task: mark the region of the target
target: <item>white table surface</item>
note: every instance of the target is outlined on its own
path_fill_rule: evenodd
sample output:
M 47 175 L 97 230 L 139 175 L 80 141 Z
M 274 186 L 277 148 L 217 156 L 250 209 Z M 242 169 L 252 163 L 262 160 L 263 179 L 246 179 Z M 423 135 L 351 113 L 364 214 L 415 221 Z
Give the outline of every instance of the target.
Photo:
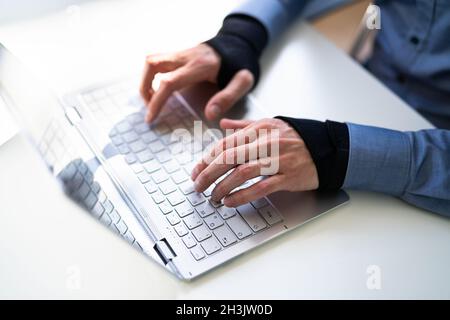
M 100 226 L 63 196 L 33 150 L 19 134 L 0 147 L 0 298 L 337 298 L 450 298 L 450 220 L 415 208 L 391 197 L 361 192 L 350 192 L 351 203 L 225 265 L 192 282 L 179 281 Z M 0 27 L 0 40 L 60 93 L 125 73 L 139 72 L 145 53 L 174 50 L 190 46 L 214 35 L 224 15 L 238 1 L 172 0 L 168 1 L 100 1 L 86 4 L 36 19 Z M 304 23 L 298 23 L 267 53 L 263 60 L 264 76 L 254 95 L 270 115 L 280 114 L 319 119 L 330 119 L 376 125 L 403 130 L 415 130 L 431 126 L 346 56 Z M 380 269 L 381 288 L 375 290 L 368 287 L 368 267 L 373 265 Z

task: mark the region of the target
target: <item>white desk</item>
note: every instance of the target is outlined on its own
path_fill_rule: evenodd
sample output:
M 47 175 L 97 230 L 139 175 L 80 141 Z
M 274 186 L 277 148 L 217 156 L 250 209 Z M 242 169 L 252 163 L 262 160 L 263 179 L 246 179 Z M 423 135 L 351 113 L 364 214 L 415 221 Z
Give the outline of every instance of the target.
M 450 220 L 414 208 L 396 199 L 381 195 L 350 191 L 351 203 L 214 271 L 191 283 L 181 282 L 133 250 L 105 229 L 99 228 L 88 215 L 82 213 L 62 196 L 29 145 L 19 135 L 0 148 L 0 298 L 420 298 L 450 298 L 450 249 Z M 171 50 L 192 45 L 213 35 L 220 25 L 224 13 L 236 3 L 232 1 L 177 1 L 158 2 L 158 6 L 151 1 L 104 1 L 81 5 L 80 18 L 66 13 L 53 14 L 36 20 L 0 28 L 0 39 L 36 71 L 49 80 L 57 91 L 62 92 L 128 71 L 139 71 L 146 52 Z M 266 55 L 264 76 L 255 94 L 260 103 L 275 113 L 320 119 L 326 118 L 378 125 L 404 130 L 430 127 L 427 123 L 368 74 L 309 27 L 299 23 Z M 381 271 L 381 290 L 369 290 L 366 285 L 369 265 L 378 265 Z M 78 272 L 81 288 L 70 285 Z

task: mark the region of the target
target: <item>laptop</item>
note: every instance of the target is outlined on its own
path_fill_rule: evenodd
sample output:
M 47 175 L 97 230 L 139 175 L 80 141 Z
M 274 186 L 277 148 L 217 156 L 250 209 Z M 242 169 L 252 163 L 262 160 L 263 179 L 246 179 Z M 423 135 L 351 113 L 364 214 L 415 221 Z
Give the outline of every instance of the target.
M 157 120 L 151 124 L 144 123 L 145 106 L 138 92 L 139 79 L 129 78 L 88 87 L 60 98 L 54 94 L 40 81 L 32 77 L 26 68 L 0 43 L 0 95 L 11 112 L 67 196 L 74 201 L 96 220 L 126 241 L 135 249 L 147 256 L 179 278 L 186 280 L 192 279 L 260 245 L 322 215 L 347 202 L 350 197 L 343 191 L 330 193 L 312 192 L 279 192 L 236 208 L 230 208 L 210 200 L 213 185 L 203 193 L 195 192 L 190 176 L 191 171 L 206 149 L 218 139 L 217 123 L 209 123 L 202 118 L 201 110 L 214 90 L 214 86 L 200 85 L 175 93 L 169 99 Z M 265 116 L 264 110 L 250 94 L 231 116 L 257 119 Z M 181 131 L 191 133 L 189 140 L 176 135 Z M 239 187 L 245 188 L 259 180 L 255 179 Z M 193 133 L 200 128 L 206 134 L 198 136 Z

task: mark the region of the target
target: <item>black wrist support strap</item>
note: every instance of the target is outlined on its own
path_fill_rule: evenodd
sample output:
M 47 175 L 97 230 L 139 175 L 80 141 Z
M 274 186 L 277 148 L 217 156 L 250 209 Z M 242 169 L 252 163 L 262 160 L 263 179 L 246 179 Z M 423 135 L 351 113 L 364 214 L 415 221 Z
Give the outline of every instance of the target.
M 260 74 L 259 59 L 268 41 L 268 35 L 264 26 L 257 20 L 249 16 L 243 15 L 232 15 L 225 18 L 221 29 L 215 37 L 205 42 L 215 50 L 221 57 L 221 66 L 219 72 L 217 81 L 220 88 L 224 88 L 238 71 L 245 69 L 249 70 L 253 75 L 255 80 L 254 87 L 255 87 L 259 79 Z
M 319 190 L 337 190 L 341 188 L 344 182 L 348 165 L 349 151 L 349 135 L 347 125 L 343 123 L 331 121 L 322 122 L 313 120 L 299 119 L 278 116 L 277 118 L 286 122 L 290 125 L 297 131 L 304 141 L 316 166 L 319 180 Z

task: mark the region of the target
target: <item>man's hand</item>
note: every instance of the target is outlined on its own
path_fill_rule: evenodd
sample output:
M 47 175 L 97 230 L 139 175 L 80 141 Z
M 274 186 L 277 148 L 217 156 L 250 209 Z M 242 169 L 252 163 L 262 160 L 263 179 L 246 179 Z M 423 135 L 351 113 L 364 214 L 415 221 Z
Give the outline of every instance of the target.
M 146 60 L 142 82 L 141 83 L 140 92 L 148 107 L 148 112 L 146 118 L 147 123 L 153 121 L 158 115 L 161 109 L 169 97 L 173 92 L 197 83 L 207 81 L 212 83 L 216 83 L 221 64 L 221 57 L 209 46 L 205 44 L 201 44 L 193 48 L 183 51 L 171 54 L 163 54 L 149 55 Z M 208 102 L 205 108 L 205 115 L 207 119 L 212 120 L 219 118 L 225 112 L 229 109 L 252 88 L 254 81 L 253 75 L 247 70 L 239 70 L 234 76 L 225 88 L 214 95 Z M 160 73 L 170 73 L 161 82 L 158 90 L 154 91 L 152 86 L 155 75 Z
M 284 121 L 277 119 L 264 119 L 255 122 L 251 121 L 223 119 L 220 124 L 222 128 L 239 130 L 219 141 L 194 169 L 192 173 L 192 179 L 195 183 L 196 192 L 203 192 L 215 181 L 224 174 L 233 169 L 229 175 L 218 183 L 212 193 L 212 201 L 218 201 L 222 200 L 227 207 L 236 207 L 280 190 L 295 191 L 303 191 L 317 189 L 319 185 L 318 174 L 312 158 L 302 139 L 294 129 Z M 277 164 L 277 172 L 272 172 L 265 178 L 247 188 L 231 192 L 246 181 L 262 175 L 263 169 Z M 266 154 L 259 152 L 261 150 L 269 150 Z

